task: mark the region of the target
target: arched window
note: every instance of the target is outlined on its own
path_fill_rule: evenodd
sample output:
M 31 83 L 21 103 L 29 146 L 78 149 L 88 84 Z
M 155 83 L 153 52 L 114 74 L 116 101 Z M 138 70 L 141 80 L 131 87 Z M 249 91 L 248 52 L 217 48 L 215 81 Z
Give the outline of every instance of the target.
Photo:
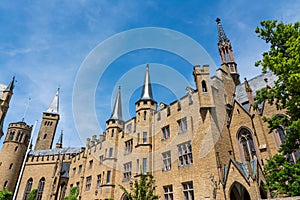
M 203 79 L 202 84 L 202 92 L 207 92 L 207 88 L 206 83 Z
M 22 131 L 19 139 L 18 142 L 21 142 L 23 137 L 23 134 Z
M 5 190 L 6 190 L 8 183 L 8 181 L 5 181 L 3 188 Z
M 28 179 L 25 189 L 23 197 L 23 200 L 27 200 L 28 195 L 30 192 L 32 187 L 33 179 L 31 178 L 29 179 Z
M 244 128 L 242 128 L 238 133 L 238 141 L 240 145 L 241 155 L 242 153 L 241 157 L 245 159 L 247 161 L 249 161 L 253 159 L 256 153 L 256 152 L 253 140 L 251 133 L 248 129 Z
M 29 142 L 28 138 L 29 139 L 27 135 L 25 135 L 24 142 L 24 144 L 27 144 Z
M 144 111 L 144 120 L 146 120 L 147 112 L 148 111 Z
M 66 193 L 67 185 L 63 182 L 60 187 L 60 196 L 59 200 L 64 200 L 64 197 Z
M 38 185 L 38 189 L 37 193 L 36 200 L 41 200 L 42 199 L 42 195 L 45 183 L 45 178 L 43 178 L 45 177 L 41 178 Z
M 21 132 L 19 130 L 17 136 L 16 141 L 19 141 L 21 136 Z
M 47 135 L 46 132 L 43 137 L 43 139 L 46 139 Z
M 9 136 L 9 140 L 13 140 L 15 132 L 16 131 L 12 131 Z

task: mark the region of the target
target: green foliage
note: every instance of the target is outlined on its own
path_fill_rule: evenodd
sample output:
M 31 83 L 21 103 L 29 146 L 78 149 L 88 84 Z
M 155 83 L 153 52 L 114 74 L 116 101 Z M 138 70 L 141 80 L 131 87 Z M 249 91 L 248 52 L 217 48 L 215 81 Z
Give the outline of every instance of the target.
M 12 192 L 5 190 L 1 190 L 0 193 L 0 200 L 11 200 L 12 198 Z
M 263 72 L 271 71 L 279 78 L 275 82 L 275 86 L 269 89 L 264 89 L 258 92 L 256 96 L 256 102 L 254 105 L 254 109 L 259 104 L 266 101 L 273 105 L 274 104 L 279 111 L 284 109 L 289 117 L 284 117 L 274 116 L 271 118 L 264 118 L 264 120 L 268 122 L 271 131 L 284 123 L 284 122 L 289 121 L 288 126 L 285 128 L 289 130 L 289 133 L 286 138 L 286 142 L 282 145 L 281 150 L 285 153 L 290 153 L 299 148 L 300 128 L 300 48 L 300 21 L 293 24 L 285 24 L 280 22 L 268 20 L 268 21 L 261 21 L 261 28 L 257 27 L 255 31 L 266 43 L 270 44 L 270 48 L 269 51 L 263 53 L 263 58 L 255 63 L 256 66 L 261 65 Z
M 294 164 L 291 163 L 287 161 L 286 157 L 280 154 L 278 154 L 269 160 L 267 165 L 265 165 L 264 170 L 266 177 L 267 185 L 271 192 L 273 198 L 274 197 L 278 197 L 279 194 L 285 194 L 289 196 L 295 196 L 300 195 L 300 162 L 298 161 Z
M 32 189 L 30 193 L 28 194 L 27 199 L 28 200 L 35 200 L 36 198 L 37 193 L 37 189 Z
M 64 200 L 77 200 L 77 198 L 79 194 L 79 187 L 71 187 L 70 191 L 70 195 L 65 197 L 64 196 Z
M 277 155 L 270 159 L 263 169 L 266 175 L 267 185 L 273 196 L 275 197 L 281 194 L 292 196 L 300 195 L 300 159 L 295 164 L 291 164 L 288 160 L 288 156 L 282 156 L 284 155 L 288 155 L 298 150 L 300 142 L 300 92 L 300 23 L 298 22 L 291 24 L 285 24 L 281 22 L 267 20 L 269 21 L 261 21 L 261 28 L 257 27 L 255 31 L 270 47 L 269 51 L 263 53 L 263 58 L 255 63 L 256 66 L 262 65 L 262 72 L 271 71 L 279 78 L 275 82 L 275 86 L 271 88 L 265 88 L 257 92 L 254 108 L 264 101 L 276 106 L 277 110 L 284 110 L 288 116 L 283 116 L 275 115 L 270 118 L 264 117 L 264 121 L 268 122 L 269 127 L 271 131 L 281 126 L 285 128 L 287 133 L 285 139 L 280 149 L 281 154 Z
M 152 175 L 148 174 L 147 175 L 141 174 L 139 178 L 139 180 L 134 180 L 134 182 L 131 188 L 130 187 L 130 191 L 127 191 L 123 186 L 119 185 L 122 191 L 126 194 L 129 199 L 130 200 L 154 200 L 159 199 L 159 196 L 154 194 L 155 186 L 155 180 L 154 180 Z

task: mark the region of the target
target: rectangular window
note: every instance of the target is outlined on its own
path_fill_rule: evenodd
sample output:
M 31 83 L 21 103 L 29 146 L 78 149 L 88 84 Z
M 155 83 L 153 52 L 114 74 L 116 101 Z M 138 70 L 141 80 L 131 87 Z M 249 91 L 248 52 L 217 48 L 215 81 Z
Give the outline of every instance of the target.
M 114 137 L 114 129 L 112 129 L 111 133 L 111 137 Z
M 122 166 L 124 166 L 123 181 L 125 182 L 130 181 L 131 177 L 132 169 L 132 162 L 127 162 L 129 163 L 126 163 Z
M 125 142 L 125 154 L 128 154 L 132 152 L 133 146 L 133 140 L 132 139 Z
M 169 186 L 163 186 L 164 192 L 164 199 L 167 200 L 173 200 L 173 190 L 172 185 L 167 185 Z
M 107 176 L 106 183 L 109 184 L 111 180 L 111 171 L 107 171 Z
M 187 131 L 187 118 L 185 117 L 177 121 L 178 125 L 178 131 L 179 135 L 181 133 L 183 133 Z
M 146 144 L 147 142 L 147 132 L 143 132 L 143 144 Z
M 74 176 L 76 172 L 76 168 L 73 168 L 72 172 L 72 176 Z
M 104 156 L 105 155 L 101 155 L 99 158 L 99 165 L 102 165 L 103 164 Z
M 170 129 L 168 124 L 167 126 L 163 127 L 162 130 L 162 139 L 165 139 L 163 140 L 170 138 Z
M 188 143 L 185 143 L 178 145 L 179 162 L 179 166 L 183 166 L 190 165 L 193 163 L 192 150 L 192 146 L 190 142 L 186 142 Z
M 97 176 L 97 181 L 96 188 L 100 188 L 101 184 L 101 174 L 100 174 L 98 175 Z
M 157 115 L 157 121 L 160 121 L 161 117 L 161 115 L 160 110 Z
M 92 169 L 93 165 L 93 160 L 90 160 L 89 163 L 89 169 Z
M 112 158 L 113 156 L 113 148 L 110 148 L 109 151 L 109 157 Z
M 92 176 L 88 176 L 87 178 L 86 176 L 86 191 L 90 190 L 91 186 Z
M 132 123 L 131 123 L 127 125 L 126 128 L 126 134 L 128 134 L 132 132 Z
M 136 174 L 139 174 L 140 172 L 140 168 L 139 159 L 137 159 L 136 162 L 137 166 L 136 164 Z
M 169 151 L 162 154 L 163 163 L 163 166 L 162 171 L 167 171 L 171 170 L 171 152 Z
M 143 158 L 143 174 L 146 174 L 147 172 L 147 158 Z
M 140 142 L 140 133 L 137 133 L 137 144 L 141 143 Z
M 79 165 L 78 172 L 78 174 L 80 174 L 82 170 L 82 165 Z
M 193 184 L 193 182 L 185 182 L 187 183 L 182 183 L 183 189 L 183 195 L 185 200 L 194 200 Z

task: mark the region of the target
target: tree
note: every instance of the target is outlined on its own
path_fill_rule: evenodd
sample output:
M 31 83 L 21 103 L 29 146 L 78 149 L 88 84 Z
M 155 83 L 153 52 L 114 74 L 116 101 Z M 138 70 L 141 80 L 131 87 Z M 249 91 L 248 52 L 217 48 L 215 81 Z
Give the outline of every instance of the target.
M 5 190 L 1 190 L 0 193 L 0 200 L 11 200 L 12 198 L 12 192 Z
M 258 92 L 257 93 L 255 106 L 267 100 L 271 105 L 275 104 L 278 110 L 286 110 L 286 112 L 289 117 L 280 117 L 276 115 L 271 118 L 264 118 L 269 124 L 271 131 L 281 125 L 285 122 L 289 122 L 287 128 L 290 133 L 286 136 L 286 140 L 282 147 L 282 151 L 289 153 L 299 148 L 300 130 L 300 51 L 300 21 L 293 24 L 286 24 L 268 20 L 269 21 L 262 21 L 261 24 L 262 28 L 257 27 L 255 31 L 266 43 L 270 44 L 270 48 L 269 51 L 263 53 L 263 58 L 255 63 L 256 66 L 261 65 L 263 72 L 270 70 L 279 78 L 275 82 L 275 86 L 269 89 L 265 88 Z
M 270 47 L 269 51 L 263 53 L 263 58 L 255 63 L 256 66 L 261 65 L 263 72 L 271 71 L 279 78 L 275 82 L 273 87 L 269 88 L 265 88 L 257 92 L 254 108 L 257 108 L 260 103 L 267 102 L 272 105 L 275 105 L 278 110 L 284 110 L 288 116 L 275 115 L 270 118 L 264 117 L 263 120 L 267 122 L 271 132 L 280 127 L 285 127 L 287 133 L 279 151 L 280 153 L 271 158 L 264 167 L 268 187 L 274 197 L 283 194 L 289 196 L 293 196 L 300 195 L 300 162 L 298 159 L 295 164 L 288 161 L 290 154 L 299 150 L 300 138 L 300 63 L 300 23 L 289 24 L 285 24 L 281 22 L 267 20 L 261 22 L 261 28 L 257 27 L 255 31 Z
M 278 154 L 273 157 L 273 158 L 269 160 L 267 166 L 266 164 L 264 168 L 267 184 L 270 191 L 271 191 L 272 197 L 276 197 L 280 194 L 284 194 L 288 196 L 296 196 L 300 194 L 300 162 L 292 163 L 287 161 L 286 157 L 282 154 Z
M 32 189 L 30 193 L 28 194 L 27 199 L 28 200 L 35 200 L 36 198 L 37 193 L 37 189 Z
M 126 188 L 121 185 L 119 185 L 121 189 L 127 196 L 129 200 L 154 200 L 159 199 L 159 196 L 154 194 L 155 186 L 155 180 L 154 180 L 152 175 L 150 174 L 141 174 L 139 178 L 139 180 L 135 180 L 131 188 L 130 186 L 130 191 L 126 190 Z
M 71 187 L 70 191 L 70 195 L 65 197 L 64 196 L 64 200 L 77 200 L 77 198 L 79 194 L 79 187 Z

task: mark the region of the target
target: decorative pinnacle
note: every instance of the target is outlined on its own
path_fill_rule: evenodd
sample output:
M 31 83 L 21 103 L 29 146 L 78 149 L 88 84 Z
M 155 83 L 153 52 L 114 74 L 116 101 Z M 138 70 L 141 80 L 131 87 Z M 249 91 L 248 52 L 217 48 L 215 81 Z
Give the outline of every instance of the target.
M 245 82 L 245 86 L 246 92 L 252 92 L 252 90 L 248 82 L 247 78 L 244 78 Z
M 7 88 L 3 91 L 10 92 L 12 93 L 14 88 L 15 76 L 13 76 L 13 78 L 9 85 L 8 84 Z
M 144 82 L 142 93 L 140 100 L 153 100 L 152 89 L 150 78 L 149 67 L 148 63 L 146 66 L 146 70 Z
M 58 114 L 59 110 L 59 94 L 60 88 L 58 88 L 56 93 L 47 111 L 45 112 L 51 113 Z
M 58 144 L 62 145 L 63 139 L 63 130 L 61 130 L 61 133 L 57 142 L 57 144 Z
M 119 85 L 118 90 L 118 92 L 115 102 L 112 115 L 111 115 L 110 119 L 113 119 L 122 120 L 122 112 L 121 97 L 121 89 Z
M 229 42 L 229 39 L 227 38 L 225 33 L 221 24 L 221 21 L 218 17 L 216 20 L 218 27 L 218 37 L 219 43 L 225 42 Z

